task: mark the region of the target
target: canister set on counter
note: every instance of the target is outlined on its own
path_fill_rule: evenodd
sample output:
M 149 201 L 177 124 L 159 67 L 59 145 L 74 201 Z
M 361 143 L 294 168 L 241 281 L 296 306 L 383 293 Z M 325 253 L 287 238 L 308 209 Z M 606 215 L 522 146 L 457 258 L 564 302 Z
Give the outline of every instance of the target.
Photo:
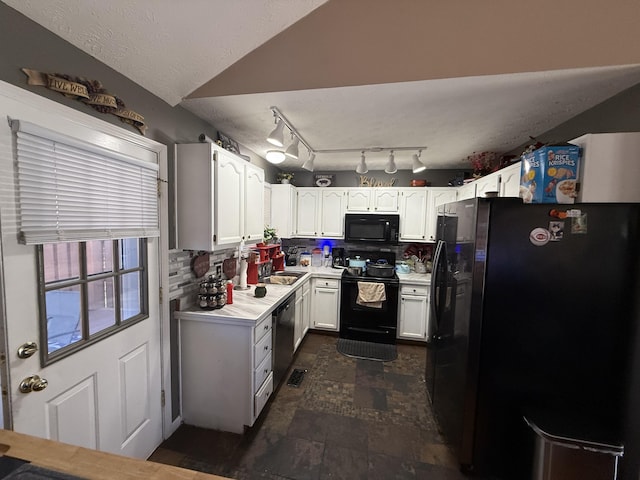
M 198 302 L 200 308 L 208 310 L 219 309 L 228 303 L 231 304 L 232 300 L 231 296 L 233 291 L 233 286 L 231 280 L 227 281 L 217 278 L 212 275 L 210 275 L 206 281 L 200 283 Z

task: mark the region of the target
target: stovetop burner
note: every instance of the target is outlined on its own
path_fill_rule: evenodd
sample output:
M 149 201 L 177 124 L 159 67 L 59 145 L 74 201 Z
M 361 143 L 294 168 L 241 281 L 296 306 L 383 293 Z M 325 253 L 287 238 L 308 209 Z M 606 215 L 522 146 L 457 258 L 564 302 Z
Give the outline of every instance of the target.
M 371 251 L 349 251 L 349 258 L 354 258 L 357 256 L 368 261 L 368 262 L 375 263 L 382 261 L 394 267 L 395 267 L 395 253 L 391 252 Z M 369 271 L 365 269 L 363 273 L 359 275 L 351 273 L 347 270 L 343 271 L 342 278 L 343 280 L 352 281 L 362 281 L 390 283 L 399 283 L 399 278 L 394 270 L 392 276 L 386 277 L 371 275 Z

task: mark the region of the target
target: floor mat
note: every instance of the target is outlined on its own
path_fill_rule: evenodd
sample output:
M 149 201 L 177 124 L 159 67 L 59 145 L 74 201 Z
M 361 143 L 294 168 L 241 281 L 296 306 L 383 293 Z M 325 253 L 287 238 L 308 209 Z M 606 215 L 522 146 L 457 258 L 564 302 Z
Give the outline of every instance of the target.
M 308 371 L 305 369 L 294 369 L 289 378 L 287 382 L 287 386 L 299 387 L 303 379 L 305 374 Z
M 337 351 L 342 354 L 349 357 L 372 360 L 379 361 L 394 361 L 397 357 L 397 350 L 396 345 L 353 340 L 343 338 L 339 338 L 337 344 Z

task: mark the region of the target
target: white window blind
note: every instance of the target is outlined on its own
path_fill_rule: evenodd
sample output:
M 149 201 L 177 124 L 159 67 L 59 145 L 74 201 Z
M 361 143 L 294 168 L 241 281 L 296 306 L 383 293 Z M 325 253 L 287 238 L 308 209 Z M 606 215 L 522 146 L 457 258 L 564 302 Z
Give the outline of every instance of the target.
M 17 160 L 19 213 L 21 242 L 27 244 L 124 238 L 159 237 L 157 182 L 159 168 L 157 164 L 145 161 L 22 121 L 12 120 L 12 127 L 17 137 Z

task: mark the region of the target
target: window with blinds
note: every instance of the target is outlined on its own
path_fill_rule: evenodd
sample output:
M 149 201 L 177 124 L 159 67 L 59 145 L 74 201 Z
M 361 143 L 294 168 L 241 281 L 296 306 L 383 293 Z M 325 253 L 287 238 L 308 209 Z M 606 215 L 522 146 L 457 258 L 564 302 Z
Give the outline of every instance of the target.
M 24 121 L 12 120 L 11 125 L 16 135 L 17 147 L 18 198 L 21 242 L 28 245 L 59 242 L 133 238 L 159 237 L 157 180 L 159 169 L 158 164 L 137 159 Z

